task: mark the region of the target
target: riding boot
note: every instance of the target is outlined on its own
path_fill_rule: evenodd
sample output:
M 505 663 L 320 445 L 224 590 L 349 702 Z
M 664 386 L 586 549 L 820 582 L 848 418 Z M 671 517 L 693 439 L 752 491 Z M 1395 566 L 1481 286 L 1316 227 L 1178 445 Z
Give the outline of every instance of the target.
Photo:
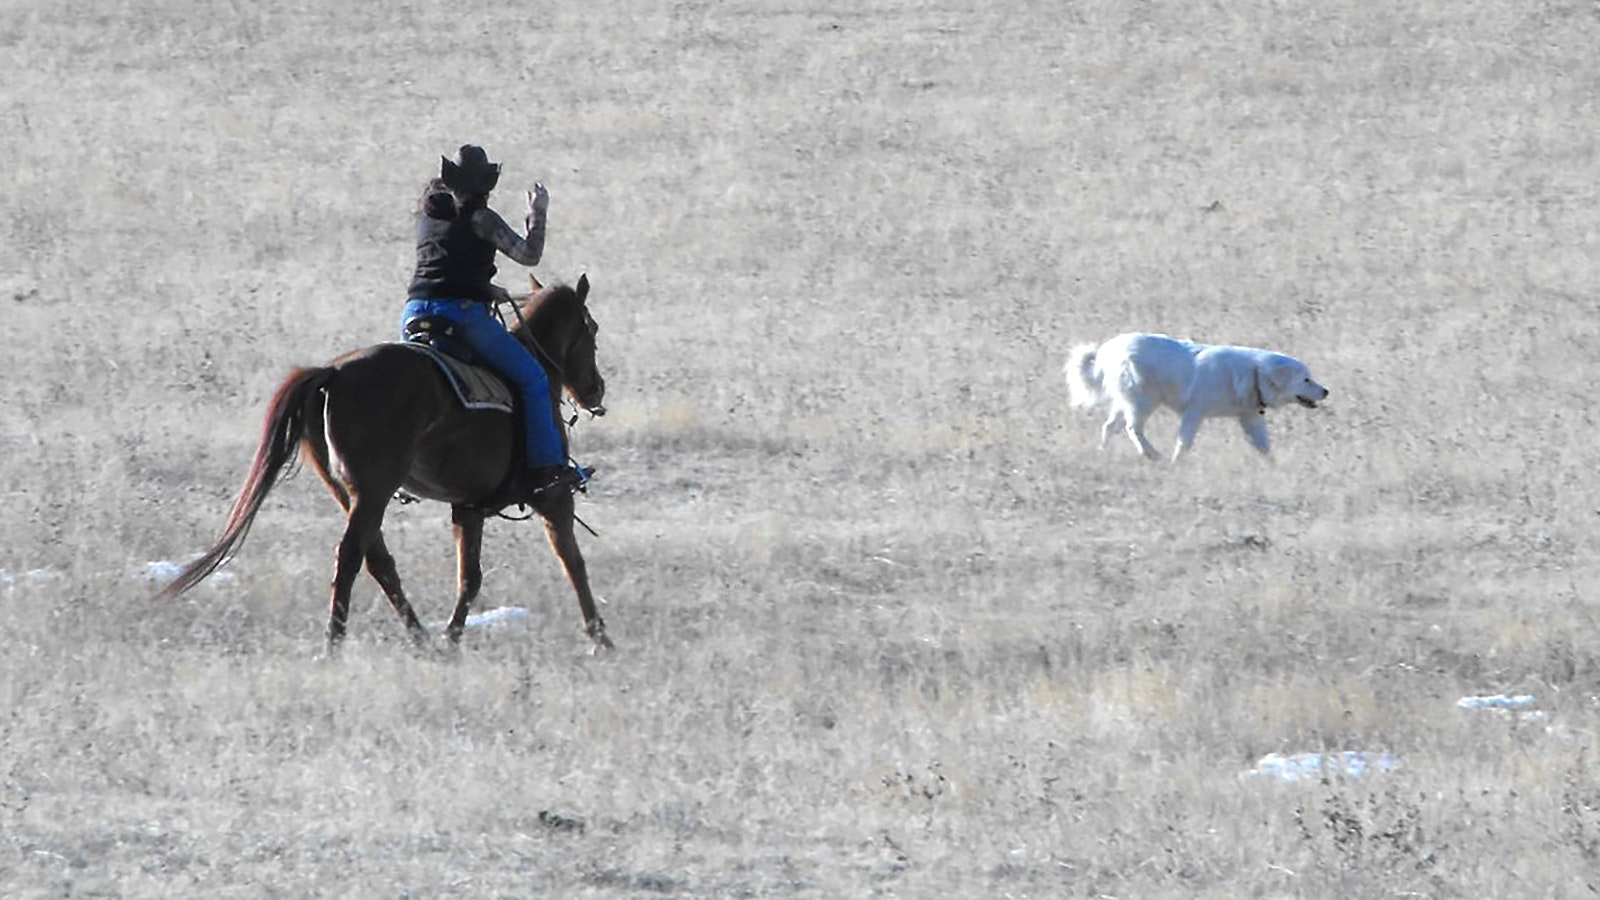
M 570 492 L 585 485 L 595 470 L 591 467 L 579 468 L 571 465 L 532 466 L 524 470 L 518 495 L 523 503 L 530 503 L 556 492 Z

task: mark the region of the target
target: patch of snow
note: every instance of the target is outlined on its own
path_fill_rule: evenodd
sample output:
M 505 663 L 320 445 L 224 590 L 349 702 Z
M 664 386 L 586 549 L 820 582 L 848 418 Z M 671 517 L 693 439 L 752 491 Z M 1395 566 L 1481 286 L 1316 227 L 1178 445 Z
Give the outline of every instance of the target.
M 1462 697 L 1455 705 L 1461 709 L 1485 710 L 1503 717 L 1509 717 L 1514 713 L 1517 721 L 1523 723 L 1543 722 L 1549 718 L 1547 711 L 1534 708 L 1537 704 L 1536 696 L 1529 694 L 1509 695 L 1498 694 Z
M 1463 697 L 1456 702 L 1457 707 L 1468 709 L 1524 709 L 1534 707 L 1537 703 L 1535 696 L 1526 694 L 1518 695 L 1484 695 Z
M 532 614 L 528 609 L 520 607 L 501 607 L 480 613 L 468 615 L 463 626 L 468 630 L 508 630 L 529 628 L 532 623 Z M 447 622 L 435 623 L 435 628 L 442 629 L 447 626 Z
M 45 568 L 37 568 L 24 572 L 15 573 L 5 570 L 0 570 L 0 584 L 10 588 L 18 584 L 37 585 L 61 580 L 64 576 L 56 570 Z
M 182 562 L 166 560 L 151 561 L 144 564 L 141 570 L 144 577 L 159 584 L 166 584 L 176 579 L 185 565 L 201 556 L 197 553 Z M 212 572 L 205 581 L 217 586 L 234 584 L 237 580 L 235 573 L 224 570 Z
M 466 628 L 486 628 L 510 626 L 526 626 L 531 624 L 532 614 L 528 609 L 520 607 L 502 607 L 477 614 L 469 615 L 464 623 Z
M 1399 766 L 1399 758 L 1388 752 L 1343 751 L 1329 754 L 1310 752 L 1291 754 L 1270 753 L 1262 757 L 1254 768 L 1244 773 L 1246 777 L 1271 779 L 1286 782 L 1296 782 L 1304 780 L 1319 780 L 1326 775 L 1341 775 L 1347 778 L 1358 778 L 1370 772 L 1392 772 Z
M 144 574 L 149 579 L 161 583 L 170 582 L 176 578 L 181 571 L 183 564 L 170 561 L 151 561 L 144 564 Z

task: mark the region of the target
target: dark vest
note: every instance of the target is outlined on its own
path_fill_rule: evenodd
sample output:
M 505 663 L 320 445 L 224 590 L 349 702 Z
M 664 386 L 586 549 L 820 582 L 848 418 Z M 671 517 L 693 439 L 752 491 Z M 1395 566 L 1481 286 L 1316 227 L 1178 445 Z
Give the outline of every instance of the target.
M 472 230 L 469 210 L 448 220 L 420 214 L 416 217 L 417 264 L 408 295 L 412 299 L 460 299 L 490 301 L 489 287 L 496 270 L 494 263 L 496 246 L 478 237 Z

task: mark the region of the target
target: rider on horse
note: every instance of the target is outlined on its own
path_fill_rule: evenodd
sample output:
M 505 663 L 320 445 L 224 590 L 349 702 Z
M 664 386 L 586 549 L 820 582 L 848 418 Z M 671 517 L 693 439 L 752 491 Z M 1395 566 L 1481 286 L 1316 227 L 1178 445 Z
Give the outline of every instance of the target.
M 445 320 L 454 326 L 454 335 L 514 385 L 520 398 L 524 436 L 524 467 L 513 492 L 518 502 L 529 502 L 549 491 L 570 490 L 584 481 L 587 472 L 569 464 L 562 434 L 554 414 L 548 380 L 542 367 L 491 312 L 492 304 L 509 298 L 505 290 L 491 283 L 497 251 L 525 267 L 539 263 L 544 243 L 548 196 L 543 184 L 535 182 L 525 221 L 527 236 L 522 238 L 486 203 L 499 178 L 500 164 L 490 162 L 481 146 L 463 145 L 454 160 L 442 157 L 440 175 L 425 187 L 416 218 L 417 264 L 402 317 L 402 341 L 407 322 L 422 317 Z

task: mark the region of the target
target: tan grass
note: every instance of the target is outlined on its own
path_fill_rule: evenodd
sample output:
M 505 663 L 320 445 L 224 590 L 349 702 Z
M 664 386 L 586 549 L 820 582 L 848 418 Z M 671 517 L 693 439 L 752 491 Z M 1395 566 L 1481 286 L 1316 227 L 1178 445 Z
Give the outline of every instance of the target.
M 219 896 L 1587 896 L 1600 846 L 1594 520 L 1600 504 L 1592 381 L 1600 207 L 1594 183 L 1598 19 L 1581 3 L 883 4 L 803 8 L 763 2 L 533 11 L 421 5 L 25 1 L 4 18 L 0 295 L 6 399 L 0 417 L 0 896 Z M 508 212 L 518 185 L 546 180 L 555 199 L 543 278 L 591 277 L 612 415 L 578 428 L 578 456 L 603 468 L 582 513 L 604 536 L 584 543 L 619 653 L 588 658 L 570 594 L 535 529 L 492 527 L 483 605 L 531 609 L 526 629 L 474 636 L 456 660 L 411 652 L 375 586 L 361 582 L 346 654 L 316 663 L 337 515 L 314 478 L 281 485 L 224 582 L 154 605 L 142 565 L 195 552 L 213 537 L 249 457 L 264 400 L 289 368 L 391 336 L 410 262 L 409 208 L 435 157 L 468 139 L 505 161 Z M 1251 458 L 1233 428 L 1209 425 L 1183 467 L 1144 465 L 1123 442 L 1097 454 L 1098 418 L 1067 409 L 1059 369 L 1068 346 L 1131 328 L 1280 348 L 1305 358 L 1335 393 L 1327 410 L 1274 413 L 1275 464 Z M 394 508 L 385 531 L 425 621 L 443 619 L 454 580 L 445 509 Z M 1402 766 L 1384 776 L 1288 786 L 1240 778 L 1265 752 L 1392 751 Z M 1534 692 L 1548 717 L 1534 722 L 1455 709 L 1456 698 L 1478 692 Z

